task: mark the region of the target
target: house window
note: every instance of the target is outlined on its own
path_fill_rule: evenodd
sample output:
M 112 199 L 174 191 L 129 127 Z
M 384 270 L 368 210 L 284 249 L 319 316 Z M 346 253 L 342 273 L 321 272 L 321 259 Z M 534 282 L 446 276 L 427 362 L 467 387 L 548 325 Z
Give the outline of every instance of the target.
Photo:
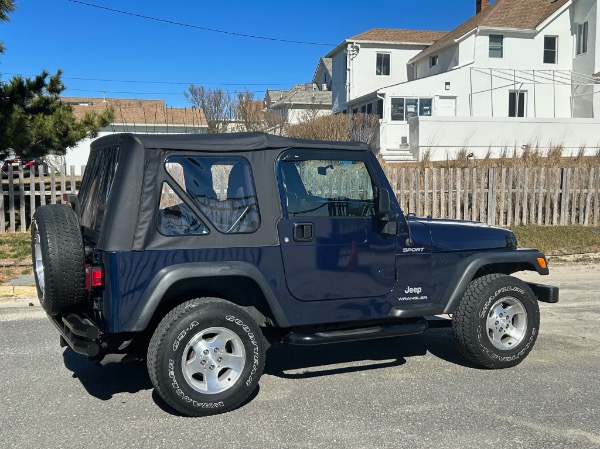
M 544 36 L 544 53 L 543 62 L 550 64 L 557 64 L 557 44 L 558 36 Z
M 587 53 L 588 35 L 588 22 L 583 22 L 585 23 L 577 24 L 576 37 L 576 55 L 584 54 Z
M 373 106 L 373 105 L 374 104 L 370 103 L 366 105 L 366 113 L 368 114 L 372 114 Z
M 503 58 L 503 35 L 489 35 L 489 58 Z
M 377 53 L 376 68 L 376 75 L 390 75 L 390 53 Z
M 526 117 L 526 91 L 509 91 L 509 117 Z
M 419 116 L 431 116 L 432 114 L 432 99 L 428 98 L 430 99 L 420 99 L 419 102 Z
M 381 120 L 382 118 L 383 120 L 383 113 L 384 115 L 383 108 L 383 101 L 382 99 L 378 99 L 377 104 L 377 114 Z
M 412 117 L 419 116 L 432 116 L 432 98 L 391 98 L 391 121 L 405 121 Z
M 430 65 L 429 63 L 430 68 L 436 66 L 438 63 L 438 55 L 434 55 L 430 57 Z

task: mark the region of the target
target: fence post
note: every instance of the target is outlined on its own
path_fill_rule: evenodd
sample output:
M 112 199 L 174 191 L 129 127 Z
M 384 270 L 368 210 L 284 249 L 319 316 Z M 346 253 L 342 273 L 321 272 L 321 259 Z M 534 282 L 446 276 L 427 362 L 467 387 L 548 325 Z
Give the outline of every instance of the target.
M 528 193 L 529 185 L 529 168 L 525 168 L 524 172 L 523 187 L 523 196 L 522 215 L 521 224 L 526 225 L 528 221 L 528 201 L 529 191 Z
M 584 226 L 588 226 L 590 221 L 589 218 L 590 218 L 591 200 L 592 195 L 593 183 L 595 172 L 595 168 L 590 168 L 588 176 L 588 182 L 586 196 L 585 213 L 583 222 Z
M 30 203 L 29 207 L 30 213 L 30 218 L 32 218 L 35 212 L 36 206 L 36 197 L 35 192 L 36 194 L 35 179 L 35 171 L 36 167 L 32 165 L 30 173 L 29 192 Z
M 16 232 L 15 215 L 14 186 L 14 172 L 12 164 L 8 164 L 8 183 L 9 205 L 9 210 L 10 232 Z
M 571 224 L 576 224 L 577 206 L 578 185 L 579 183 L 579 169 L 575 167 L 573 176 L 571 208 L 570 220 Z
M 485 205 L 485 171 L 483 168 L 480 172 L 481 197 L 480 204 L 480 221 L 483 222 L 487 223 L 487 217 L 485 217 L 485 210 L 486 212 Z
M 40 165 L 39 168 L 39 176 L 40 196 L 40 205 L 44 205 L 46 204 L 45 193 L 45 182 L 44 169 L 42 165 Z
M 448 187 L 447 210 L 448 218 L 454 218 L 453 215 L 454 210 L 453 209 L 453 202 L 454 180 L 454 173 L 453 175 L 454 170 L 452 168 L 448 168 Z
M 500 198 L 499 221 L 499 226 L 505 226 L 506 211 L 505 210 L 505 195 L 506 173 L 506 168 L 502 168 L 501 175 Z
M 445 197 L 444 193 L 445 175 L 445 169 L 441 167 L 440 172 L 440 218 L 444 218 L 445 216 Z
M 585 170 L 581 168 L 581 175 L 579 183 L 579 216 L 577 221 L 579 224 L 583 224 L 585 212 Z
M 515 176 L 516 184 L 515 199 L 514 203 L 515 207 L 514 209 L 513 220 L 514 226 L 518 226 L 520 224 L 521 216 L 520 211 L 521 213 L 521 177 L 522 169 L 518 168 L 516 171 L 516 178 Z
M 0 207 L 1 211 L 0 216 L 0 232 L 4 233 L 6 229 L 5 217 L 4 204 L 5 206 L 4 196 L 4 192 L 3 181 L 0 176 Z
M 598 225 L 599 216 L 600 198 L 599 199 L 600 193 L 600 170 L 596 169 L 595 187 L 594 202 L 594 215 L 593 222 L 594 226 Z
M 19 207 L 20 231 L 25 233 L 26 229 L 25 197 L 24 176 L 24 169 L 21 165 L 19 168 Z
M 497 193 L 497 172 L 495 168 L 490 168 L 488 175 L 488 218 L 487 222 L 492 225 L 496 225 L 497 207 L 497 201 L 496 197 Z
M 456 211 L 455 216 L 456 219 L 462 219 L 463 217 L 461 213 L 461 193 L 462 189 L 461 182 L 461 177 L 462 173 L 460 168 L 456 168 L 456 186 L 455 191 L 456 189 L 455 207 Z
M 432 168 L 432 214 L 431 214 L 433 218 L 439 217 L 439 214 L 436 214 L 436 213 L 438 209 L 437 204 L 438 204 L 437 199 L 438 201 L 437 181 L 438 171 L 436 168 Z
M 538 194 L 537 217 L 537 224 L 542 226 L 543 220 L 543 204 L 544 200 L 543 195 L 543 188 L 546 175 L 546 169 L 541 167 L 539 174 L 539 189 Z M 550 189 L 548 189 L 548 196 L 550 193 Z M 545 212 L 548 213 L 548 211 Z
M 560 215 L 560 225 L 567 225 L 568 201 L 569 198 L 568 189 L 570 174 L 570 169 L 565 168 L 561 170 L 562 174 L 562 182 L 560 198 L 560 204 L 561 208 Z
M 429 169 L 425 167 L 424 172 L 424 216 L 426 217 L 430 215 L 429 204 Z

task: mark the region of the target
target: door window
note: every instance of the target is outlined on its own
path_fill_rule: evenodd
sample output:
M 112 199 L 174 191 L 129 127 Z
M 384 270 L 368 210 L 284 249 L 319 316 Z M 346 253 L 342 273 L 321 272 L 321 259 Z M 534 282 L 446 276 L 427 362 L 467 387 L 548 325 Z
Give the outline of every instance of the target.
M 336 217 L 365 217 L 374 215 L 374 194 L 372 182 L 366 165 L 361 161 L 321 160 L 305 160 L 301 161 L 281 161 L 280 172 L 288 216 L 293 217 L 303 216 L 308 217 L 315 216 Z

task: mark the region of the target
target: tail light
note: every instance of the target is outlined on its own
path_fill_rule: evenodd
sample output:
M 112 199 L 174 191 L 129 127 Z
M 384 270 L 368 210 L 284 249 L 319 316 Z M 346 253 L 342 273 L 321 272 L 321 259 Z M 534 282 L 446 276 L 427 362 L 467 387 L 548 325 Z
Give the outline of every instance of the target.
M 93 288 L 104 287 L 104 277 L 103 268 L 98 266 L 92 266 L 88 264 L 85 271 L 86 289 L 90 292 Z

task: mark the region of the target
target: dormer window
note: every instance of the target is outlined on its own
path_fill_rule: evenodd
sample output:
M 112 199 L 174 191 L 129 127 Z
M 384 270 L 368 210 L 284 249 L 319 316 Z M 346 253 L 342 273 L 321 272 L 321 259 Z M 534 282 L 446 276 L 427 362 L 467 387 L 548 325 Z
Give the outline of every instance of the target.
M 489 58 L 503 58 L 503 35 L 489 35 Z
M 439 61 L 438 55 L 434 55 L 430 57 L 430 60 L 429 64 L 430 68 L 435 66 L 438 65 L 438 59 Z

